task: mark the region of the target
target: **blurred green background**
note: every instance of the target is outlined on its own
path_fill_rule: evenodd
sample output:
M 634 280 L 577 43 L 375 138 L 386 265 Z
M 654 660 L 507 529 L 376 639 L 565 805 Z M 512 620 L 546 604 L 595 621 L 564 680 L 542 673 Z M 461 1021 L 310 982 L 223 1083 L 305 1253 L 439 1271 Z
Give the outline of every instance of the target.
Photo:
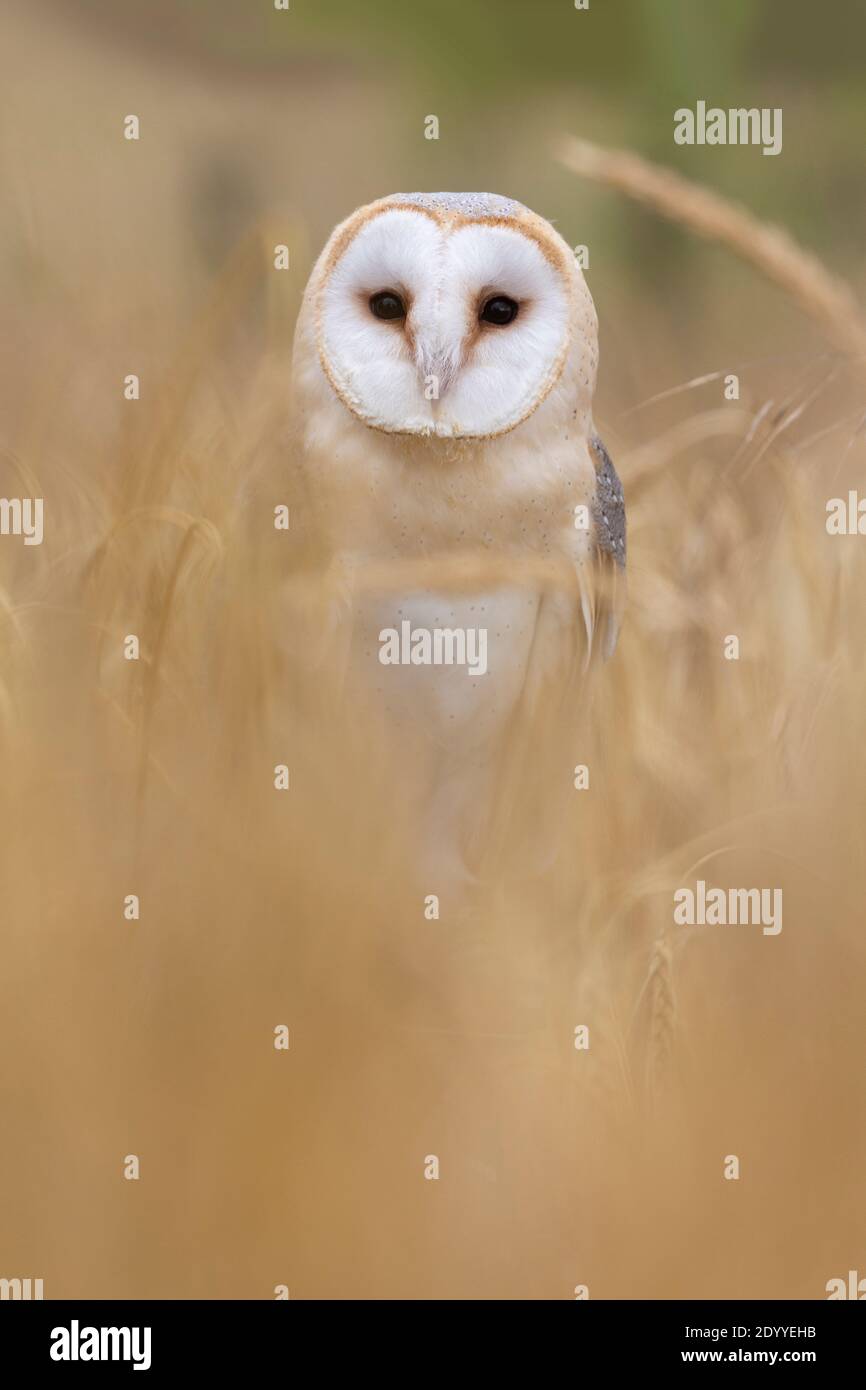
M 155 57 L 229 79 L 287 85 L 319 76 L 324 101 L 335 78 L 363 84 L 364 99 L 389 108 L 418 157 L 435 153 L 415 145 L 424 113 L 439 114 L 447 167 L 475 184 L 486 163 L 494 173 L 502 150 L 521 142 L 521 132 L 542 122 L 545 110 L 563 126 L 604 144 L 625 144 L 746 199 L 757 211 L 796 223 L 802 238 L 852 254 L 860 251 L 864 225 L 863 135 L 866 130 L 866 4 L 851 0 L 727 0 L 712 5 L 695 0 L 591 0 L 588 12 L 575 11 L 573 0 L 448 0 L 409 4 L 401 0 L 291 0 L 289 12 L 276 12 L 271 0 L 56 0 L 64 13 L 90 23 L 97 32 L 152 50 Z M 682 149 L 672 143 L 672 112 L 699 99 L 721 106 L 783 107 L 786 143 L 781 158 L 769 161 L 751 149 Z M 522 180 L 531 185 L 541 177 L 539 168 L 526 168 Z M 318 122 L 315 99 L 310 101 L 310 139 Z M 419 183 L 428 187 L 430 170 L 416 166 Z M 546 162 L 543 146 L 535 152 L 538 165 Z
M 583 181 L 555 163 L 552 145 L 566 132 L 671 166 L 784 227 L 866 295 L 863 254 L 866 5 L 854 0 L 731 0 L 591 0 L 589 11 L 577 11 L 572 0 L 368 0 L 292 0 L 288 12 L 258 0 L 6 0 L 0 24 L 0 167 L 6 206 L 0 213 L 0 286 L 22 333 L 45 345 L 41 311 L 58 323 L 59 304 L 71 307 L 77 342 L 85 329 L 111 355 L 125 343 L 134 320 L 137 340 L 178 346 L 246 242 L 290 244 L 293 274 L 283 309 L 283 344 L 314 256 L 334 225 L 358 205 L 390 192 L 412 189 L 485 189 L 515 196 L 555 222 L 569 244 L 590 247 L 588 278 L 602 322 L 601 410 L 627 408 L 639 394 L 668 386 L 675 371 L 709 372 L 767 356 L 822 348 L 811 323 L 750 267 L 611 191 Z M 708 105 L 783 108 L 783 150 L 773 159 L 756 147 L 680 147 L 673 142 L 675 109 Z M 256 284 L 238 287 L 232 311 L 257 333 L 242 356 L 251 363 L 263 344 L 265 269 Z M 131 111 L 142 119 L 142 139 L 134 146 L 122 138 L 122 118 Z M 439 140 L 425 139 L 425 116 L 439 118 Z

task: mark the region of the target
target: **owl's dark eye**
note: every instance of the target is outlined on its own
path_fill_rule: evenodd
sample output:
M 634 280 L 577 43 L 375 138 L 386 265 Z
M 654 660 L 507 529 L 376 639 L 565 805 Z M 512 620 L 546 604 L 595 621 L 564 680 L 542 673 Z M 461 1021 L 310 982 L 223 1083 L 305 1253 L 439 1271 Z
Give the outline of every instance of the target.
M 402 298 L 396 293 L 392 291 L 381 291 L 372 295 L 369 301 L 370 309 L 374 316 L 382 320 L 393 320 L 404 318 L 406 314 L 406 309 Z
M 498 326 L 505 326 L 511 323 L 517 316 L 519 307 L 516 301 L 504 295 L 498 295 L 490 298 L 484 303 L 479 316 L 480 320 Z

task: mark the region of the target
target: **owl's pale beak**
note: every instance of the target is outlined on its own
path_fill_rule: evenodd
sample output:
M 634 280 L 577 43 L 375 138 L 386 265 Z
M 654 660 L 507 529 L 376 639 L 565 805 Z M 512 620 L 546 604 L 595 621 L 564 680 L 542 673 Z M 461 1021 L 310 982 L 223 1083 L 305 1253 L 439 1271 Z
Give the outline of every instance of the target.
M 434 403 L 445 394 L 455 377 L 460 364 L 451 350 L 430 349 L 420 345 L 416 352 L 416 359 L 421 387 L 426 399 Z

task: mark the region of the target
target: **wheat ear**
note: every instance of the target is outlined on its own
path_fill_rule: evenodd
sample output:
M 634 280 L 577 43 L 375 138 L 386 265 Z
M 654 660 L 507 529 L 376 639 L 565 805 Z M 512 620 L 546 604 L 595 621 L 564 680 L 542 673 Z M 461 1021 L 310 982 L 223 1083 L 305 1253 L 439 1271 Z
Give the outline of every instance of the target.
M 651 163 L 630 152 L 607 149 L 574 137 L 564 137 L 555 144 L 555 158 L 571 171 L 613 187 L 703 237 L 725 245 L 785 290 L 824 331 L 829 341 L 844 354 L 866 361 L 866 325 L 854 294 L 846 282 L 831 274 L 816 257 L 802 248 L 782 229 L 758 220 L 744 208 L 666 168 Z

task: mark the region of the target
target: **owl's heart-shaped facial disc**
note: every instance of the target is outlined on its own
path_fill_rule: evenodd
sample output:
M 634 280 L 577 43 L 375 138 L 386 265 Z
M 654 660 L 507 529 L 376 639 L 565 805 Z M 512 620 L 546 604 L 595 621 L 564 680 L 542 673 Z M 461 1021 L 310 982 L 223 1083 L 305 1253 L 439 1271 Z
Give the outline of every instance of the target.
M 547 396 L 562 372 L 573 337 L 574 283 L 567 250 L 550 227 L 549 245 L 519 204 L 491 197 L 472 215 L 459 201 L 489 195 L 407 195 L 404 203 L 398 195 L 355 215 L 337 237 L 329 255 L 316 297 L 316 332 L 321 365 L 342 403 L 365 424 L 389 433 L 460 438 L 488 438 L 508 431 L 527 418 Z M 412 197 L 431 201 L 413 205 Z

